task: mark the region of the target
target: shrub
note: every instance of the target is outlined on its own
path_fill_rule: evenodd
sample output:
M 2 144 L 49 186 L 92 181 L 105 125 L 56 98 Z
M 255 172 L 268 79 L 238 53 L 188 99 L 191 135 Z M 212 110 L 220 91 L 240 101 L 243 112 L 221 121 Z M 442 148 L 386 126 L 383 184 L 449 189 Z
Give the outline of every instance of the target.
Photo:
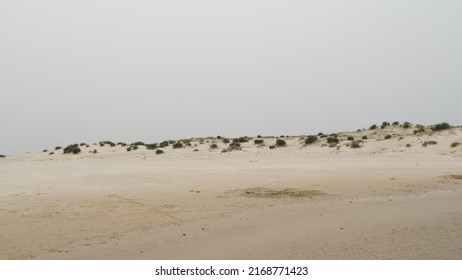
M 223 141 L 222 142 L 226 144 L 230 143 L 230 140 L 226 138 L 225 138 L 221 140 Z
M 313 135 L 309 135 L 305 141 L 305 144 L 311 144 L 317 141 L 318 140 L 317 136 Z
M 257 138 L 262 138 L 262 136 L 261 135 L 257 135 Z
M 138 146 L 136 145 L 134 146 L 132 146 L 133 151 L 134 150 L 137 150 L 138 148 Z
M 368 129 L 373 130 L 374 130 L 378 127 L 376 126 L 378 125 L 374 124 Z
M 194 149 L 193 152 L 198 152 L 199 150 L 198 149 Z
M 122 142 L 118 142 L 117 145 L 119 145 L 123 147 L 127 146 L 127 144 Z
M 146 149 L 150 150 L 154 150 L 157 149 L 157 143 L 153 143 L 151 144 L 145 144 Z
M 339 139 L 336 137 L 328 137 L 327 139 L 327 143 L 335 143 L 335 144 L 339 143 Z
M 427 147 L 429 145 L 435 145 L 438 143 L 435 141 L 425 141 L 422 145 L 423 147 Z
M 392 125 L 396 126 L 400 124 L 398 123 L 400 122 L 396 121 L 395 122 L 394 121 Z
M 239 143 L 242 143 L 249 142 L 250 139 L 247 137 L 241 137 L 239 138 L 238 139 Z
M 168 140 L 169 144 L 174 144 L 176 142 L 173 140 Z
M 286 136 L 282 135 L 278 138 L 284 138 Z
M 5 158 L 7 156 L 0 154 L 0 158 Z
M 85 145 L 86 148 L 90 147 L 88 146 L 90 145 Z
M 215 144 L 211 144 L 210 147 L 212 149 L 217 149 L 218 148 L 217 144 L 213 143 Z
M 330 143 L 328 147 L 332 148 L 337 146 L 337 144 L 335 143 Z
M 264 140 L 262 139 L 255 139 L 254 142 L 254 144 L 260 144 L 264 143 Z
M 161 148 L 169 146 L 169 142 L 168 141 L 164 141 L 159 144 L 159 145 Z
M 271 145 L 270 144 L 269 149 L 275 149 L 277 147 L 275 145 Z
M 461 144 L 458 142 L 454 142 L 452 143 L 451 144 L 452 149 L 453 148 L 458 146 Z
M 50 152 L 49 155 L 54 155 L 54 152 Z
M 132 142 L 131 146 L 143 146 L 146 144 L 144 142 L 138 141 L 133 143 Z
M 45 149 L 46 150 L 43 150 L 44 153 L 49 151 Z
M 352 141 L 350 147 L 353 148 L 361 148 L 360 141 Z
M 86 146 L 88 144 L 84 143 L 80 143 L 80 146 Z
M 56 145 L 55 150 L 59 150 L 63 148 L 61 146 L 57 146 Z
M 81 152 L 81 150 L 78 145 L 79 144 L 71 144 L 73 145 L 68 145 L 65 149 L 64 147 L 63 153 L 66 154 L 70 153 L 77 154 Z
M 223 137 L 219 135 L 215 138 L 220 139 L 224 138 Z
M 320 133 L 319 131 L 318 136 L 320 136 L 324 135 L 321 131 Z
M 229 146 L 230 148 L 233 147 L 240 147 L 241 145 L 241 144 L 237 142 L 233 142 L 232 143 L 231 142 Z
M 125 149 L 129 152 L 132 151 L 132 147 L 127 147 L 127 149 Z
M 223 152 L 226 152 L 234 150 L 241 150 L 241 144 L 237 142 L 232 142 L 227 149 L 224 149 Z
M 349 136 L 348 135 L 347 140 L 352 141 L 354 140 L 354 137 L 353 136 Z
M 98 153 L 97 149 L 94 149 L 93 152 L 94 154 Z
M 385 127 L 390 125 L 390 123 L 388 122 L 383 122 L 382 125 L 383 126 Z
M 162 154 L 165 152 L 163 150 L 159 149 L 157 149 L 156 152 L 156 154 Z
M 387 135 L 383 138 L 386 139 L 390 139 L 393 137 L 391 135 Z
M 431 129 L 434 131 L 438 131 L 448 129 L 452 128 L 451 127 L 449 123 L 443 122 L 444 123 L 440 123 L 433 126 L 432 127 Z
M 282 146 L 286 146 L 286 142 L 282 139 L 277 139 L 275 145 L 280 147 Z
M 180 142 L 177 142 L 173 144 L 173 149 L 182 148 L 183 146 L 184 145 Z
M 409 147 L 407 148 L 411 147 L 411 144 L 406 144 L 406 147 Z
M 326 138 L 328 136 L 324 134 L 319 137 L 321 138 Z
M 365 140 L 369 138 L 365 135 L 363 136 L 362 137 L 363 140 Z
M 403 127 L 404 128 L 406 129 L 411 127 L 413 125 L 409 122 L 404 122 Z
M 412 133 L 417 134 L 423 132 L 425 132 L 425 127 L 423 125 L 417 124 L 416 127 L 418 129 L 414 130 L 414 132 Z

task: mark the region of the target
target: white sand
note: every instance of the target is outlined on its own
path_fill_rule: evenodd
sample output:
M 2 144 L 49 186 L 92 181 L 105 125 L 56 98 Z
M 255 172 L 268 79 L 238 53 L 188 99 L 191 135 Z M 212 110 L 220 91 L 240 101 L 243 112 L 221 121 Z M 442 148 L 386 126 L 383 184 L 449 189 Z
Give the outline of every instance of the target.
M 341 149 L 322 147 L 322 141 L 305 147 L 298 137 L 285 138 L 289 146 L 281 148 L 258 147 L 251 142 L 243 144 L 243 151 L 220 153 L 227 145 L 218 140 L 219 149 L 209 150 L 210 142 L 180 149 L 164 148 L 165 154 L 159 155 L 143 147 L 128 153 L 125 148 L 90 146 L 77 155 L 38 153 L 0 159 L 0 259 L 272 259 L 462 259 L 462 179 L 454 175 L 462 175 L 462 145 L 451 149 L 450 144 L 456 141 L 462 142 L 462 129 L 458 128 L 433 134 L 413 135 L 411 131 L 395 127 L 383 130 L 345 133 L 357 137 L 368 133 L 369 137 L 360 149 L 352 149 L 344 145 L 350 141 L 341 141 Z M 421 142 L 434 139 L 439 144 L 422 147 Z M 275 143 L 275 139 L 264 138 L 267 145 Z M 393 139 L 383 140 L 385 134 L 393 134 Z M 98 154 L 87 153 L 98 148 Z

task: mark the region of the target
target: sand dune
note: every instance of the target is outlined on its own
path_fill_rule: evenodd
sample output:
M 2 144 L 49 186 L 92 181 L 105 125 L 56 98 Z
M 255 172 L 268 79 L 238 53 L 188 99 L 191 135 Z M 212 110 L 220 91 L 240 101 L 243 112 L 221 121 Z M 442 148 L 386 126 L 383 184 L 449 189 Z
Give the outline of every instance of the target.
M 254 144 L 253 140 L 241 143 L 241 150 L 222 152 L 230 146 L 217 138 L 191 139 L 181 148 L 173 149 L 172 145 L 162 148 L 164 155 L 140 145 L 137 150 L 127 151 L 127 147 L 104 145 L 82 146 L 79 154 L 64 154 L 60 151 L 35 153 L 0 159 L 0 259 L 384 259 L 462 259 L 462 165 L 462 145 L 453 145 L 462 142 L 462 127 L 436 132 L 413 133 L 414 128 L 405 129 L 399 126 L 388 126 L 383 129 L 338 133 L 339 144 L 331 148 L 325 138 L 318 137 L 318 141 L 305 146 L 305 136 L 283 137 L 287 145 L 270 149 L 277 139 L 263 136 L 264 144 Z M 360 148 L 351 148 L 350 136 L 360 141 Z M 215 142 L 217 149 L 209 148 Z

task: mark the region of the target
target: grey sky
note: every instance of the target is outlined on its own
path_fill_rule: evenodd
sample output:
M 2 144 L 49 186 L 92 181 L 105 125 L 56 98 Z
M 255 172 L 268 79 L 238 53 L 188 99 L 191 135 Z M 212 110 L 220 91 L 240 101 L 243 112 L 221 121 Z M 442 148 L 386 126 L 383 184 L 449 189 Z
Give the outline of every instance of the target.
M 0 154 L 16 154 L 79 142 L 96 142 L 100 140 L 157 142 L 162 140 L 199 136 L 286 135 L 351 130 L 383 121 L 408 121 L 426 124 L 447 121 L 454 124 L 462 124 L 462 1 L 389 0 L 337 1 L 209 0 L 127 1 L 0 1 Z

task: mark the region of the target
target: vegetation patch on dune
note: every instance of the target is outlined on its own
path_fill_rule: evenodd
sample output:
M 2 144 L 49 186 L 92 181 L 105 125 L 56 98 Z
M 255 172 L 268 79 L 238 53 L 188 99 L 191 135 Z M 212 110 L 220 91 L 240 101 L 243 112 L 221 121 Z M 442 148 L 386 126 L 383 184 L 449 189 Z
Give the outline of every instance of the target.
M 328 195 L 322 191 L 316 190 L 306 190 L 294 188 L 288 188 L 280 189 L 264 187 L 255 187 L 253 188 L 247 188 L 240 191 L 241 196 L 255 198 L 307 198 L 305 197 L 312 198 L 318 196 L 323 196 Z

